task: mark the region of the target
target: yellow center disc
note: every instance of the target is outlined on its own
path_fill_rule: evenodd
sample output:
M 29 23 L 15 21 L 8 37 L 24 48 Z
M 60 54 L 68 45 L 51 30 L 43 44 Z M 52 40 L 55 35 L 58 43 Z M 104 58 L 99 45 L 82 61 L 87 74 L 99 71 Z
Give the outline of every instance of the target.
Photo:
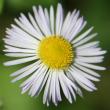
M 49 36 L 51 37 L 47 37 L 43 39 L 40 43 L 38 52 L 39 54 L 39 56 L 42 62 L 49 67 L 55 69 L 64 69 L 66 68 L 72 63 L 74 55 L 73 57 L 73 49 L 71 45 L 67 40 L 62 37 L 58 36 Z

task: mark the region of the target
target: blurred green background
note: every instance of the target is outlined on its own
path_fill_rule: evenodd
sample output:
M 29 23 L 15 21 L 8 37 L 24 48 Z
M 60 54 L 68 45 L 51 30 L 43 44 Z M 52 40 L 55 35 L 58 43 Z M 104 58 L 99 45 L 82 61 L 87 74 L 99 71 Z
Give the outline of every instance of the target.
M 109 54 L 110 48 L 110 0 L 0 0 L 0 110 L 110 110 L 110 71 L 109 73 L 110 67 L 110 52 Z M 32 6 L 41 4 L 45 7 L 49 8 L 50 4 L 53 4 L 55 7 L 58 2 L 61 2 L 65 10 L 65 12 L 75 9 L 75 8 L 80 10 L 82 15 L 84 15 L 86 20 L 88 21 L 88 25 L 90 26 L 94 26 L 95 27 L 95 31 L 99 33 L 97 39 L 101 41 L 100 45 L 101 45 L 102 48 L 107 50 L 108 52 L 105 56 L 105 60 L 102 65 L 106 66 L 108 70 L 104 72 L 100 72 L 101 76 L 101 82 L 96 83 L 97 88 L 98 86 L 98 91 L 92 92 L 94 93 L 89 93 L 84 90 L 83 89 L 84 97 L 84 98 L 77 97 L 77 101 L 72 104 L 69 104 L 65 99 L 60 103 L 58 107 L 56 107 L 51 104 L 51 106 L 49 107 L 45 107 L 47 106 L 42 104 L 42 94 L 37 98 L 30 98 L 27 94 L 21 95 L 19 85 L 20 81 L 14 84 L 10 83 L 11 79 L 9 76 L 9 74 L 15 71 L 23 65 L 20 66 L 4 67 L 2 63 L 7 60 L 10 59 L 3 55 L 2 48 L 3 50 L 3 43 L 2 39 L 5 35 L 5 29 L 6 27 L 10 27 L 10 24 L 13 23 L 13 18 L 18 17 L 20 12 L 28 13 L 26 12 L 30 11 L 31 13 Z

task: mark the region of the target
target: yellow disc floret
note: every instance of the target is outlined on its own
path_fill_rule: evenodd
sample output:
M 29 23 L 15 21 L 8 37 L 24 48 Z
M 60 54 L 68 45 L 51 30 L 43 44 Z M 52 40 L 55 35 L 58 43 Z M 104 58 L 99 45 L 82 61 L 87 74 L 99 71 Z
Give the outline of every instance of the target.
M 72 63 L 73 59 L 73 49 L 71 45 L 67 40 L 60 36 L 49 36 L 51 37 L 47 37 L 42 40 L 39 46 L 39 51 L 38 49 L 39 56 L 42 62 L 49 67 L 55 69 L 64 69 L 66 68 Z

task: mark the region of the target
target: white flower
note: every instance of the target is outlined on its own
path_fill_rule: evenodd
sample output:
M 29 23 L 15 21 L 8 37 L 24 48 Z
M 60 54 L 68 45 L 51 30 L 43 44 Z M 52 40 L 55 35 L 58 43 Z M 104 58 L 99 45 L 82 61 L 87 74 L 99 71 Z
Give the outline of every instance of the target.
M 52 5 L 49 12 L 46 8 L 44 10 L 40 5 L 37 10 L 36 7 L 33 7 L 34 17 L 29 13 L 28 15 L 29 17 L 28 19 L 23 13 L 19 19 L 15 19 L 16 25 L 12 24 L 12 29 L 7 29 L 6 33 L 7 33 L 5 40 L 4 38 L 5 46 L 5 51 L 7 56 L 14 57 L 21 57 L 18 59 L 14 60 L 3 63 L 7 66 L 15 65 L 29 62 L 32 63 L 11 74 L 11 76 L 15 77 L 12 82 L 15 82 L 25 77 L 27 78 L 20 86 L 22 89 L 22 93 L 29 91 L 29 95 L 34 96 L 38 96 L 42 89 L 44 88 L 43 103 L 49 105 L 51 100 L 56 106 L 62 99 L 61 94 L 61 89 L 69 102 L 72 103 L 72 99 L 76 100 L 76 94 L 83 95 L 79 87 L 80 86 L 88 91 L 92 91 L 96 90 L 96 88 L 92 81 L 99 81 L 100 75 L 93 70 L 105 70 L 105 68 L 95 64 L 102 62 L 104 57 L 102 56 L 107 52 L 102 50 L 99 46 L 99 41 L 93 41 L 86 43 L 97 35 L 97 33 L 92 34 L 93 27 L 89 29 L 82 33 L 81 32 L 87 23 L 83 18 L 84 17 L 79 17 L 79 11 L 74 10 L 73 12 L 69 12 L 64 19 L 63 10 L 61 4 L 58 4 L 56 14 L 56 16 Z

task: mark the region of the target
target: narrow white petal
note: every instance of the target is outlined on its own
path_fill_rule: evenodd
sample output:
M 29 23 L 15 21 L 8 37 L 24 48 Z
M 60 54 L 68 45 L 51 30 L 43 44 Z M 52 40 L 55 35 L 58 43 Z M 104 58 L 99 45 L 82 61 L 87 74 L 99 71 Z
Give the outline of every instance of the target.
M 70 37 L 69 41 L 72 41 L 77 34 L 79 34 L 80 30 L 81 32 L 82 27 L 84 27 L 83 23 L 84 21 L 83 22 L 83 17 L 82 17 L 78 19 L 75 25 L 72 30 L 71 35 L 68 37 Z
M 43 70 L 41 74 L 38 78 L 35 78 L 34 82 L 33 80 L 33 85 L 30 90 L 31 96 L 34 96 L 38 94 L 41 86 L 42 86 L 44 79 L 45 76 L 47 72 L 48 68 L 43 68 Z
M 81 70 L 76 68 L 76 67 L 73 68 L 81 75 L 90 80 L 95 81 L 99 81 L 99 79 L 86 73 L 82 71 Z
M 102 56 L 99 56 L 95 57 L 77 57 L 75 60 L 87 63 L 98 63 L 102 62 L 104 57 Z
M 39 69 L 38 67 L 37 71 L 34 72 L 33 75 L 32 75 L 25 81 L 19 86 L 22 87 L 22 93 L 24 93 L 31 88 L 35 79 L 39 78 L 39 77 L 42 73 L 42 72 L 44 69 L 42 64 L 40 67 L 39 65 Z M 39 91 L 40 93 L 41 88 Z M 29 95 L 30 95 L 30 94 L 29 93 Z
M 47 80 L 49 75 L 49 71 L 48 70 L 44 78 L 41 86 L 39 90 L 36 95 L 37 97 L 41 91 L 46 83 Z
M 82 49 L 77 49 L 76 47 L 76 53 L 80 54 L 81 53 L 93 53 L 100 52 L 102 49 L 98 47 L 87 47 L 89 48 L 85 48 L 81 50 Z
M 69 90 L 72 95 L 73 95 L 74 99 L 75 100 L 76 100 L 76 96 L 74 90 L 77 91 L 77 88 L 75 84 L 68 79 L 68 76 L 67 78 L 65 74 L 62 74 L 62 78 L 63 78 L 65 84 Z
M 66 27 L 67 30 L 65 30 L 65 35 L 63 36 L 67 36 L 68 40 L 69 39 L 71 31 L 75 31 L 73 29 L 78 19 L 79 15 L 79 11 L 78 10 L 76 14 L 76 10 L 74 10 L 71 15 L 71 17 L 69 21 L 68 20 L 68 25 Z
M 62 32 L 61 31 L 63 20 L 63 10 L 61 4 L 58 4 L 57 8 L 56 17 L 56 35 L 58 35 Z
M 64 94 L 67 99 L 71 104 L 72 102 L 72 98 L 68 89 L 64 82 L 64 80 L 61 74 L 64 74 L 62 73 L 63 72 L 59 73 L 59 80 Z
M 21 48 L 32 49 L 36 49 L 36 45 L 34 44 L 29 43 L 25 42 L 25 43 L 22 41 L 19 42 L 18 40 L 14 40 L 6 39 L 5 37 L 4 41 L 6 44 L 17 47 Z
M 31 54 L 19 53 L 7 53 L 4 55 L 11 57 L 26 57 L 35 56 L 37 54 Z
M 65 34 L 67 31 L 69 24 L 70 19 L 71 17 L 71 13 L 69 11 L 65 19 L 62 27 L 61 34 L 63 36 L 66 38 Z M 66 31 L 65 32 L 65 30 L 66 30 Z
M 48 26 L 50 26 L 50 24 L 49 13 L 46 7 L 44 10 L 45 18 L 47 22 Z
M 72 76 L 70 72 L 66 71 L 67 77 L 73 82 L 72 85 L 74 84 L 73 88 L 79 96 L 83 97 L 82 91 L 81 90 L 76 84 L 75 78 Z M 75 88 L 76 88 L 76 89 L 75 90 Z
M 78 82 L 80 82 L 87 86 L 88 87 L 94 90 L 96 90 L 96 88 L 94 84 L 89 80 L 83 76 L 78 73 L 78 72 L 74 70 L 74 72 L 72 69 L 71 73 L 74 78 L 78 84 Z
M 100 77 L 100 75 L 94 71 L 82 66 L 78 64 L 74 63 L 75 66 L 84 71 L 91 75 L 98 77 Z
M 39 41 L 31 35 L 27 33 L 23 30 L 17 26 L 15 25 L 11 25 L 12 27 L 12 29 L 9 29 L 6 31 L 8 35 L 12 36 L 16 36 L 21 39 L 24 38 L 25 40 L 29 42 L 30 40 L 30 42 L 35 44 Z
M 30 13 L 28 14 L 31 22 L 36 30 L 39 34 L 40 36 L 44 36 L 43 35 L 36 22 L 32 15 Z
M 77 79 L 77 83 L 82 87 L 88 91 L 92 91 L 94 90 L 88 87 L 78 80 Z M 68 74 L 69 75 L 71 80 L 75 82 L 75 79 L 69 71 Z M 81 91 L 78 87 L 78 89 L 77 93 L 82 97 L 83 96 Z
M 93 38 L 97 35 L 97 33 L 93 33 L 95 34 L 92 34 L 81 40 L 80 40 L 74 44 L 74 47 L 76 47 L 85 43 Z
M 32 68 L 37 62 L 34 63 L 24 67 L 17 71 L 11 74 L 10 76 L 16 76 Z
M 35 45 L 39 43 L 35 41 L 36 42 L 31 41 L 28 39 L 22 36 L 22 39 L 21 37 L 20 39 L 21 35 L 17 35 L 19 34 L 15 35 L 14 34 L 12 35 L 7 35 L 5 36 L 7 37 L 3 39 L 5 42 L 5 39 L 7 40 L 8 38 L 9 42 L 11 39 L 11 42 L 18 42 L 20 45 L 20 42 L 22 46 L 24 41 L 25 41 L 26 45 L 29 44 L 29 45 L 32 44 L 30 45 L 34 46 L 32 45 L 37 46 Z M 15 43 L 14 45 L 16 45 Z M 10 45 L 10 44 L 9 43 L 9 45 Z
M 66 98 L 69 100 L 68 97 L 69 99 L 68 92 L 68 91 L 64 83 L 63 83 L 61 75 L 59 73 L 59 81 L 61 85 L 63 92 Z
M 95 42 L 91 42 L 77 47 L 77 50 L 82 50 L 87 48 L 96 47 L 99 45 L 99 41 L 93 41 Z
M 84 29 L 87 23 L 87 21 L 84 21 L 84 19 L 83 19 L 83 22 L 80 28 L 79 28 L 79 31 L 76 34 L 75 36 L 77 37 L 78 34 L 80 34 L 81 31 Z M 75 37 L 71 39 L 73 40 Z M 83 17 L 82 17 L 83 18 Z
M 38 96 L 42 90 L 47 80 L 49 73 L 48 71 L 46 74 L 47 75 L 45 75 L 43 80 L 41 81 L 43 81 L 40 87 L 38 87 L 40 88 L 36 90 L 35 96 Z M 22 88 L 22 92 L 25 93 L 28 89 L 29 91 L 29 88 L 33 85 L 34 87 L 34 83 L 37 87 L 37 83 L 35 81 L 33 84 L 33 80 L 31 83 L 31 81 L 29 82 Z M 35 78 L 34 81 L 36 80 L 37 81 Z M 31 90 L 31 92 L 30 95 L 32 92 Z M 42 78 L 43 78 L 43 77 L 42 76 Z M 34 89 L 34 88 L 33 87 L 33 89 Z
M 84 75 L 78 74 L 80 73 L 73 68 L 70 69 L 72 70 L 69 70 L 72 75 L 76 81 L 77 83 L 79 81 L 80 82 L 92 89 L 95 90 L 96 90 L 96 88 L 94 84 L 89 80 L 83 76 Z
M 106 51 L 100 51 L 96 49 L 91 49 L 89 50 L 90 49 L 83 51 L 79 51 L 75 53 L 79 56 L 98 56 L 102 55 L 106 53 Z
M 47 25 L 45 25 L 43 20 L 42 20 L 41 16 L 39 16 L 38 12 L 35 6 L 33 6 L 33 10 L 35 18 L 37 22 L 37 23 L 39 26 L 43 34 L 46 36 L 50 35 L 49 29 L 45 27 Z
M 43 104 L 45 104 L 48 100 L 49 91 L 50 87 L 50 83 L 52 75 L 51 71 L 50 70 L 49 76 L 47 80 L 47 81 L 44 92 L 43 99 Z
M 91 64 L 85 63 L 78 61 L 76 61 L 76 63 L 85 67 L 90 68 L 96 70 L 105 70 L 107 68 L 99 66 L 98 66 Z
M 23 34 L 22 31 L 19 33 L 18 32 L 17 33 L 15 29 L 12 28 L 12 29 L 6 31 L 7 35 L 6 35 L 6 38 L 10 39 L 11 40 L 22 42 L 25 41 L 26 43 L 37 44 L 38 43 L 38 40 L 37 40 L 31 36 L 30 36 L 24 32 Z M 19 31 L 19 29 L 17 29 Z M 25 34 L 24 33 L 25 33 Z M 26 34 L 26 35 L 25 34 Z
M 31 57 L 19 59 L 10 61 L 5 62 L 4 65 L 7 66 L 15 65 L 24 63 L 35 60 L 38 58 L 35 56 L 33 57 Z
M 32 85 L 31 82 L 32 84 L 31 80 L 28 84 L 23 87 L 21 93 L 23 94 L 29 90 Z
M 13 82 L 13 83 L 27 76 L 31 74 L 37 69 L 38 69 L 38 64 L 37 67 L 35 66 L 30 69 L 27 71 L 21 74 L 12 80 L 11 82 Z
M 54 26 L 54 10 L 52 5 L 50 8 L 50 19 L 51 31 L 53 35 L 55 33 Z
M 20 21 L 21 20 L 22 24 L 24 24 L 24 26 L 27 26 L 27 29 L 31 30 L 28 32 L 36 37 L 37 36 L 42 36 L 38 33 L 38 31 L 36 31 L 32 24 L 29 21 L 23 13 L 21 13 Z M 30 31 L 32 31 L 31 33 Z M 33 33 L 33 34 L 32 33 Z M 35 34 L 35 35 L 34 34 Z M 36 35 L 36 36 L 35 36 Z
M 38 64 L 36 64 L 28 70 L 24 72 L 12 80 L 12 82 L 15 82 L 31 74 L 36 70 L 39 68 L 40 64 L 39 62 Z
M 50 84 L 49 84 L 48 97 L 47 99 L 50 103 L 52 96 L 52 87 L 51 86 L 53 82 L 52 83 L 53 79 L 53 71 L 52 69 L 50 73 L 51 75 Z
M 60 86 L 58 78 L 58 74 L 56 72 L 56 85 L 55 83 L 56 87 L 55 89 L 56 91 L 56 96 L 58 101 L 61 101 L 62 100 L 60 90 Z
M 29 83 L 32 82 L 36 79 L 34 78 L 38 78 L 42 73 L 42 71 L 45 69 L 43 67 L 45 66 L 41 64 L 42 65 L 38 67 L 40 68 L 36 69 L 38 70 L 36 71 L 26 80 L 19 86 L 22 87 L 23 87 Z M 31 83 L 31 84 L 32 84 L 33 83 Z
M 19 27 L 20 25 L 21 30 L 22 29 L 32 36 L 38 39 L 39 41 L 41 37 L 39 34 L 36 30 L 29 26 L 28 26 L 27 22 L 26 24 L 24 18 L 20 18 L 20 22 L 18 19 L 15 19 L 15 23 L 16 22 Z M 13 25 L 12 26 L 13 28 Z
M 81 86 L 81 87 L 90 92 L 93 92 L 94 90 L 86 85 L 79 81 L 76 82 Z
M 51 34 L 50 29 L 50 25 L 49 25 L 45 15 L 43 10 L 41 6 L 39 6 L 38 12 L 43 24 L 45 27 L 44 27 L 48 33 L 50 36 Z
M 50 94 L 49 94 L 51 99 L 52 96 L 52 102 L 56 105 L 57 105 L 56 94 L 56 89 L 55 91 L 56 87 L 55 89 L 56 84 L 55 86 L 56 82 L 55 84 L 56 80 L 56 72 L 53 72 L 52 75 L 51 83 L 50 88 Z
M 10 46 L 6 45 L 5 46 L 6 49 L 3 51 L 8 52 L 14 53 L 12 52 L 23 53 L 31 53 L 35 54 L 36 52 L 36 50 L 28 49 L 22 49 Z
M 73 44 L 79 41 L 88 35 L 93 29 L 93 27 L 92 27 L 78 37 L 74 40 L 72 42 Z

